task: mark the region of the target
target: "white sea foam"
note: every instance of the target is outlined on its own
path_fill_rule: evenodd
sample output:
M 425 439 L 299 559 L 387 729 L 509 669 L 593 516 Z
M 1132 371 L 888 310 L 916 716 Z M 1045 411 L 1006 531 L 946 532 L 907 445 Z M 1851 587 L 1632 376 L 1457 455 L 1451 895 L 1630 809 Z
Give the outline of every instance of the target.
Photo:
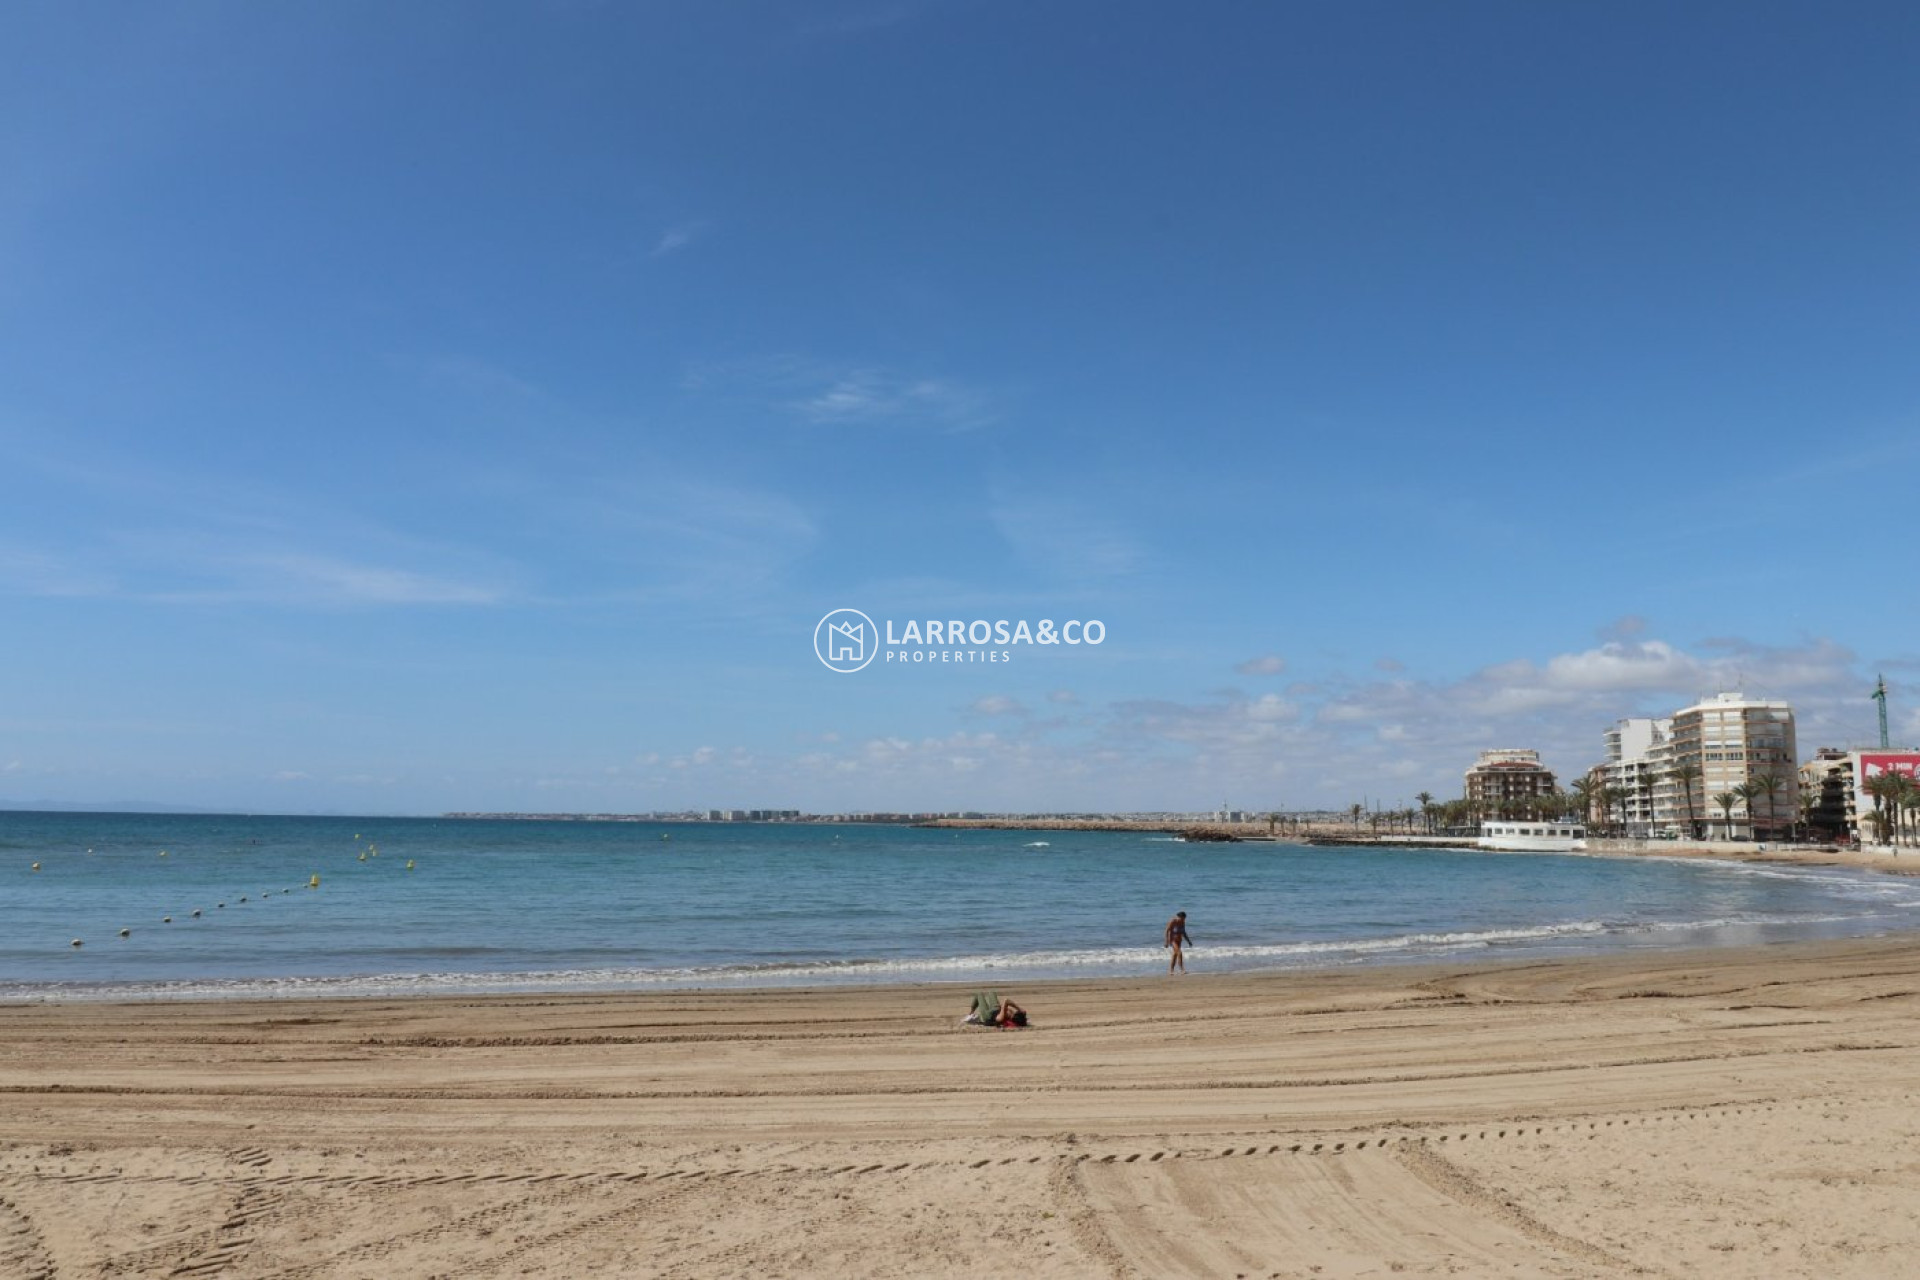
M 634 990 L 961 981 L 990 977 L 1024 979 L 1072 976 L 1124 976 L 1157 971 L 1166 956 L 1162 947 L 1133 947 L 989 953 L 953 956 L 868 958 L 674 968 L 603 967 L 512 972 L 399 973 L 118 983 L 0 984 L 0 1001 L 50 1001 L 384 997 L 415 995 Z M 1196 965 L 1223 970 L 1329 967 L 1394 959 L 1414 960 L 1485 949 L 1571 942 L 1608 935 L 1644 935 L 1843 921 L 1847 916 L 1820 916 L 1793 919 L 1732 917 L 1629 925 L 1601 920 L 1582 920 L 1532 927 L 1454 932 L 1422 932 L 1371 938 L 1215 945 L 1196 948 L 1189 954 Z

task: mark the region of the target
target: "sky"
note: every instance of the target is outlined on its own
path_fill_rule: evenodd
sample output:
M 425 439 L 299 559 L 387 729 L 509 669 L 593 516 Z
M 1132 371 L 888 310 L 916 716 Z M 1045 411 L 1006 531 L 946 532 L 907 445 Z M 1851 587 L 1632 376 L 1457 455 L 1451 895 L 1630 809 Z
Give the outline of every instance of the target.
M 22 0 L 0 22 L 0 802 L 164 803 L 259 812 L 1305 809 L 1453 797 L 1478 750 L 1534 746 L 1566 780 L 1599 760 L 1606 727 L 1729 688 L 1794 702 L 1801 750 L 1875 741 L 1874 679 L 1886 674 L 1896 739 L 1920 741 L 1920 643 L 1901 530 L 1920 454 L 1920 10 L 1897 3 L 960 3 L 113 3 Z M 1100 644 L 888 647 L 860 672 L 830 671 L 814 651 L 815 625 L 845 607 L 897 632 L 924 620 L 1103 623 Z

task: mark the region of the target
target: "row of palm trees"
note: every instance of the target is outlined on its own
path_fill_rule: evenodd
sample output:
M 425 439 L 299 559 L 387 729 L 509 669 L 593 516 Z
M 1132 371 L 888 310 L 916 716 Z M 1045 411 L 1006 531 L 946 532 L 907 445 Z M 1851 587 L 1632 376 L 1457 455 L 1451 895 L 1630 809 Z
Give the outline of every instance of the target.
M 1608 783 L 1600 767 L 1573 781 L 1570 789 L 1485 803 L 1464 799 L 1436 803 L 1430 792 L 1417 795 L 1426 833 L 1473 830 L 1484 820 L 1551 821 L 1576 817 L 1615 835 L 1626 827 L 1629 805 L 1645 793 Z M 1733 809 L 1744 806 L 1752 833 L 1759 839 L 1763 832 L 1777 836 L 1785 824 L 1780 823 L 1775 804 L 1787 780 L 1777 772 L 1765 771 L 1752 775 L 1748 781 L 1708 797 L 1720 811 L 1725 839 L 1734 838 Z M 1674 784 L 1685 800 L 1688 831 L 1697 839 L 1705 835 L 1695 796 L 1703 772 L 1697 763 L 1681 762 L 1660 776 L 1660 781 Z M 1884 774 L 1874 781 L 1890 788 L 1905 783 L 1900 811 L 1920 838 L 1920 785 L 1902 775 Z M 1397 822 L 1412 832 L 1413 810 L 1398 810 L 1370 815 L 1376 833 L 1384 821 L 1390 832 Z M 1364 807 L 1355 804 L 1349 810 L 1357 830 Z M 1765 820 L 1760 817 L 1759 801 L 1766 803 Z
M 1419 809 L 1372 810 L 1354 803 L 1347 812 L 1357 832 L 1365 821 L 1375 835 L 1400 829 L 1412 835 L 1419 826 L 1427 835 L 1472 832 L 1485 820 L 1549 821 L 1582 816 L 1591 824 L 1616 833 L 1625 827 L 1627 807 L 1637 796 L 1633 789 L 1609 785 L 1599 767 L 1573 782 L 1570 789 L 1521 798 L 1508 798 L 1489 804 L 1462 799 L 1438 802 L 1429 791 L 1418 794 Z M 1755 839 L 1775 838 L 1811 827 L 1815 796 L 1802 795 L 1798 821 L 1781 822 L 1777 799 L 1787 780 L 1769 769 L 1752 775 L 1748 781 L 1705 797 L 1718 812 L 1724 839 L 1734 837 L 1734 809 L 1744 807 Z M 1864 815 L 1881 843 L 1920 845 L 1920 782 L 1911 776 L 1888 771 L 1869 779 L 1864 788 L 1879 803 Z M 1702 819 L 1695 798 L 1702 771 L 1698 764 L 1683 761 L 1658 777 L 1676 787 L 1685 801 L 1688 831 L 1694 839 L 1704 838 L 1712 816 Z
M 1720 812 L 1724 838 L 1734 838 L 1734 808 L 1745 808 L 1750 832 L 1756 839 L 1779 835 L 1783 826 L 1777 811 L 1778 796 L 1788 780 L 1782 775 L 1770 770 L 1753 773 L 1747 781 L 1707 797 Z M 1625 824 L 1628 803 L 1641 797 L 1632 789 L 1607 784 L 1603 770 L 1598 767 L 1573 783 L 1572 790 L 1589 819 L 1599 814 L 1599 824 L 1617 831 Z M 1684 761 L 1661 775 L 1659 780 L 1672 784 L 1683 796 L 1687 811 L 1687 827 L 1695 839 L 1705 835 L 1695 802 L 1696 787 L 1702 776 L 1700 765 Z M 1766 805 L 1764 819 L 1759 804 L 1764 799 Z
M 1865 817 L 1874 824 L 1879 844 L 1920 843 L 1920 784 L 1911 776 L 1884 770 L 1865 782 L 1865 789 L 1879 803 Z

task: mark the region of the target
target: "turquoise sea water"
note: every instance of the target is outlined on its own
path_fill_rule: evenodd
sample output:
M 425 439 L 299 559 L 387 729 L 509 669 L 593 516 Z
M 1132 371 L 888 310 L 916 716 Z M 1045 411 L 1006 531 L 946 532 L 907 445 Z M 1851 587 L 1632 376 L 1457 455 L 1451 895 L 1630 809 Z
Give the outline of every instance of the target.
M 949 831 L 895 827 L 0 813 L 0 999 L 384 994 L 1128 976 L 1162 970 L 1161 927 L 1176 908 L 1189 911 L 1193 972 L 1340 966 L 1386 960 L 1483 959 L 1642 947 L 1663 948 L 1896 932 L 1920 927 L 1920 882 L 1863 873 L 1697 861 L 1184 842 L 1140 834 Z

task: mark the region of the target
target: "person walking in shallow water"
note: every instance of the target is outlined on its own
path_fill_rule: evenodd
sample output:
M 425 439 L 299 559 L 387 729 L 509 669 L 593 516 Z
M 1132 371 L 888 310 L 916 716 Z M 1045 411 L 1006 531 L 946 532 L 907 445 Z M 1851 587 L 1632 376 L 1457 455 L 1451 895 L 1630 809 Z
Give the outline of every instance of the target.
M 1183 950 L 1191 941 L 1186 929 L 1186 912 L 1182 909 L 1166 924 L 1163 946 L 1171 949 L 1168 973 L 1172 973 L 1177 969 L 1180 973 L 1185 971 Z

